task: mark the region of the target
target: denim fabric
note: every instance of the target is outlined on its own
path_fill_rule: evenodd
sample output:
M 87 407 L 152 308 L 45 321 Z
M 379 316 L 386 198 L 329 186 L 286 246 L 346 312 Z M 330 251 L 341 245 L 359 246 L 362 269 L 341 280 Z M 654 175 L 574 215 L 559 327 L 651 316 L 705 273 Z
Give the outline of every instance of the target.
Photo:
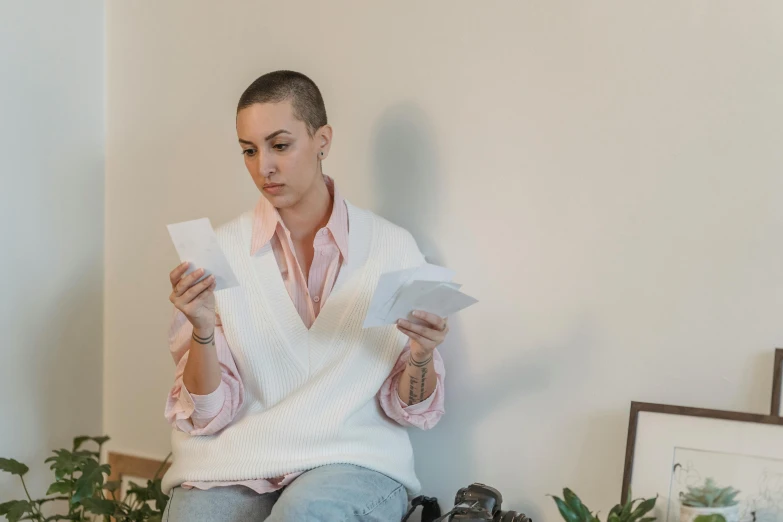
M 301 475 L 282 490 L 260 495 L 243 486 L 218 487 L 206 490 L 174 488 L 168 505 L 163 517 L 163 522 L 332 522 L 354 521 L 359 522 L 398 522 L 406 512 L 408 501 L 407 492 L 401 484 L 382 474 L 359 466 L 344 464 L 334 464 L 316 468 Z

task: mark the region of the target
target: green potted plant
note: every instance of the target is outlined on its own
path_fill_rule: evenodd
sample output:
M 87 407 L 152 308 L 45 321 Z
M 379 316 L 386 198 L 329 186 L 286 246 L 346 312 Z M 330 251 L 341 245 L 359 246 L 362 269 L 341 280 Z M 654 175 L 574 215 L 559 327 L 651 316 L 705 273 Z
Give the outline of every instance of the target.
M 101 447 L 110 438 L 81 436 L 74 439 L 72 450 L 61 449 L 54 451 L 54 455 L 46 460 L 55 476 L 55 482 L 50 485 L 45 497 L 33 500 L 23 478 L 29 469 L 26 465 L 13 459 L 0 458 L 0 471 L 19 476 L 27 499 L 0 502 L 0 516 L 5 516 L 8 522 L 27 520 L 42 522 L 62 520 L 80 521 L 101 520 L 108 522 L 113 518 L 117 522 L 159 522 L 169 497 L 161 491 L 159 475 L 163 465 L 152 480 L 147 481 L 146 487 L 132 483 L 122 501 L 116 497 L 121 485 L 118 481 L 104 480 L 111 472 L 109 465 L 100 464 Z M 45 516 L 41 507 L 53 501 L 61 501 L 46 507 L 62 507 L 62 513 Z M 87 441 L 98 445 L 97 452 L 81 448 Z
M 630 493 L 625 503 L 615 505 L 609 512 L 606 522 L 652 522 L 656 520 L 656 516 L 647 516 L 653 509 L 657 500 L 657 496 L 649 499 L 632 499 Z M 553 496 L 561 515 L 566 522 L 600 522 L 598 515 L 591 512 L 573 491 L 568 488 L 563 488 L 563 499 Z
M 736 497 L 740 492 L 732 487 L 719 487 L 712 478 L 707 478 L 702 486 L 696 487 L 688 487 L 687 492 L 680 492 L 680 522 L 739 522 L 739 506 Z

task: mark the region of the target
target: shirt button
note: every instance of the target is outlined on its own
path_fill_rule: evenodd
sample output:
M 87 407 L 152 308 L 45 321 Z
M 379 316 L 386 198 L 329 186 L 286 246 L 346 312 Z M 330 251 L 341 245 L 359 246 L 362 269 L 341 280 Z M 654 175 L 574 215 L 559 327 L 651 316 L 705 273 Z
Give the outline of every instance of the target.
M 314 296 L 313 299 L 314 302 L 318 303 L 320 300 L 320 296 Z
M 328 231 L 326 228 L 325 228 L 321 230 L 321 235 L 327 235 Z

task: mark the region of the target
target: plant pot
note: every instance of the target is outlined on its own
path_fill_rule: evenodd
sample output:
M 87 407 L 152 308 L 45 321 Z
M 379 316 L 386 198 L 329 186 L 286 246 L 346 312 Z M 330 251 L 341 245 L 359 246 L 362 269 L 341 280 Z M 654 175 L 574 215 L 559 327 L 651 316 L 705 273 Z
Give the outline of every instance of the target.
M 739 522 L 739 505 L 724 507 L 710 507 L 704 508 L 684 506 L 680 506 L 680 522 Z

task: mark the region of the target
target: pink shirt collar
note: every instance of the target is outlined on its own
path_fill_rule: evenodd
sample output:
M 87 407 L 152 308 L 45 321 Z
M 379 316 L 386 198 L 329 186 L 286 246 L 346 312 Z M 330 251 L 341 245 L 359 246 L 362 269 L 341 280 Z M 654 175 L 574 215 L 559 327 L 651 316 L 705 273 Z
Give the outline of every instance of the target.
M 279 227 L 288 235 L 288 231 L 277 209 L 262 195 L 255 208 L 252 231 L 251 248 L 251 256 L 255 254 L 269 242 Z M 330 233 L 342 256 L 344 262 L 347 262 L 348 250 L 348 214 L 344 200 L 331 177 L 324 175 L 324 180 L 333 199 L 333 209 L 330 218 L 325 227 Z

